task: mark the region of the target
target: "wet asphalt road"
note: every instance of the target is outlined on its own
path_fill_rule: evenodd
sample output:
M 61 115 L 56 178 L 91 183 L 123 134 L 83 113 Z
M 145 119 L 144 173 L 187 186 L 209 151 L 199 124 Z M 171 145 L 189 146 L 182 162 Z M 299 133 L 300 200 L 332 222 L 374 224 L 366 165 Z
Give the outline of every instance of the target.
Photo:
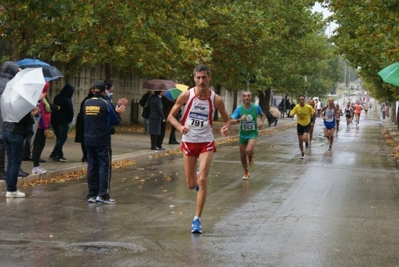
M 24 189 L 29 198 L 24 199 L 1 199 L 0 266 L 399 266 L 398 240 L 399 206 L 399 191 L 397 160 L 389 155 L 394 148 L 387 146 L 381 133 L 382 123 L 376 120 L 367 120 L 363 117 L 358 128 L 353 125 L 348 130 L 342 125 L 332 151 L 328 151 L 327 141 L 323 138 L 321 120 L 317 123 L 312 147 L 306 151 L 306 158 L 301 161 L 297 144 L 296 129 L 292 128 L 259 138 L 255 153 L 255 165 L 251 170 L 251 178 L 247 181 L 241 181 L 242 172 L 236 143 L 219 146 L 212 165 L 207 200 L 202 219 L 203 235 L 190 235 L 191 221 L 194 214 L 196 193 L 187 189 L 183 173 L 181 155 L 147 158 L 121 170 L 114 170 L 111 195 L 117 200 L 117 205 L 86 204 L 85 197 L 87 190 L 85 180 L 69 181 L 63 184 L 50 184 Z

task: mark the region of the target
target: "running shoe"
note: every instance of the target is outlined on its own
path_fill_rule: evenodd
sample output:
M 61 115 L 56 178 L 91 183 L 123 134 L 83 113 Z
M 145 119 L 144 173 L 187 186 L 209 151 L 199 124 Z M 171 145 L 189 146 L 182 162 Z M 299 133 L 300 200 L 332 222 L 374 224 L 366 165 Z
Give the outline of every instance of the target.
M 29 176 L 29 173 L 24 172 L 21 168 L 18 173 L 18 177 L 24 177 L 22 178 Z
M 249 166 L 250 168 L 253 167 L 254 163 L 254 158 L 253 157 L 249 157 L 248 160 Z
M 192 226 L 191 233 L 196 234 L 202 234 L 202 230 L 201 223 L 199 218 L 192 220 Z
M 17 190 L 17 191 L 12 192 L 8 191 L 7 190 L 6 197 L 7 198 L 23 198 L 25 197 L 25 193 L 21 192 Z
M 116 201 L 113 199 L 108 197 L 107 199 L 103 197 L 98 196 L 97 195 L 96 202 L 106 204 L 116 204 Z
M 96 197 L 91 197 L 88 199 L 88 203 L 96 203 L 97 201 L 96 202 Z
M 46 170 L 40 166 L 35 166 L 37 167 L 33 167 L 32 172 L 34 174 L 40 174 L 38 175 L 43 174 L 44 174 L 48 171 Z
M 248 180 L 250 176 L 250 175 L 249 171 L 245 171 L 243 176 L 242 179 L 243 180 Z
M 58 157 L 58 161 L 61 162 L 67 162 L 67 159 L 64 157 Z
M 304 159 L 305 157 L 305 153 L 301 153 L 301 155 L 300 159 Z
M 332 148 L 330 145 L 328 149 L 330 152 Z
M 54 155 L 50 155 L 49 158 L 50 159 L 54 160 L 55 161 L 59 161 L 59 160 L 58 156 Z

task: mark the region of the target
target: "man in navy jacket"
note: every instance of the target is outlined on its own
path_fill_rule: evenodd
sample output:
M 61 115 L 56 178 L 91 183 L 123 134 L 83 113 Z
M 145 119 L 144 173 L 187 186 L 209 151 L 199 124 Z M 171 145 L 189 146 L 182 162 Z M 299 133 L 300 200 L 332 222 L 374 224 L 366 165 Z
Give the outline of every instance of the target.
M 114 204 L 117 202 L 109 196 L 110 187 L 112 164 L 111 135 L 111 125 L 120 125 L 120 120 L 116 113 L 122 113 L 126 110 L 124 105 L 118 106 L 114 108 L 106 99 L 105 95 L 106 87 L 105 83 L 101 81 L 97 81 L 93 86 L 93 90 L 94 94 L 93 98 L 87 100 L 84 104 L 84 133 L 85 141 L 88 157 L 88 163 L 87 178 L 89 191 L 87 198 L 89 203 L 97 203 Z

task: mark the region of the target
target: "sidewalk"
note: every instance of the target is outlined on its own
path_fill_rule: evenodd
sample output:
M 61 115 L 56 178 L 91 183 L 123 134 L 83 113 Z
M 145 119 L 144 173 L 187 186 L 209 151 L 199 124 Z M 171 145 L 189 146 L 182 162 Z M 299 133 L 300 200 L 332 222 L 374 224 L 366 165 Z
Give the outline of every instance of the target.
M 39 164 L 45 169 L 49 171 L 45 174 L 41 175 L 34 175 L 30 173 L 33 167 L 33 162 L 29 161 L 23 161 L 21 166 L 24 171 L 31 174 L 27 177 L 18 179 L 19 188 L 23 182 L 30 182 L 36 179 L 49 179 L 55 176 L 77 171 L 85 170 L 88 164 L 81 162 L 82 155 L 80 143 L 75 143 L 73 138 L 69 138 L 63 148 L 64 154 L 68 161 L 66 162 L 56 162 L 48 158 L 54 146 L 55 142 L 55 138 L 47 138 L 45 147 L 41 157 L 47 162 Z M 165 135 L 163 147 L 166 149 L 162 151 L 156 151 L 150 150 L 150 136 L 146 134 L 134 132 L 118 132 L 112 136 L 113 163 L 124 160 L 133 160 L 155 154 L 159 154 L 174 150 L 179 149 L 181 145 L 169 145 L 169 131 L 167 130 Z M 270 132 L 272 133 L 292 127 L 296 126 L 296 119 L 285 118 L 279 120 L 276 127 L 273 126 L 269 127 L 267 121 L 265 122 L 264 129 L 260 130 L 260 135 Z M 232 126 L 231 133 L 228 137 L 221 136 L 217 127 L 222 124 L 217 124 L 215 128 L 215 139 L 217 142 L 228 138 L 237 137 L 238 131 L 238 125 Z M 5 181 L 0 181 L 0 189 L 5 192 Z M 181 139 L 181 134 L 176 131 L 176 136 L 179 143 Z

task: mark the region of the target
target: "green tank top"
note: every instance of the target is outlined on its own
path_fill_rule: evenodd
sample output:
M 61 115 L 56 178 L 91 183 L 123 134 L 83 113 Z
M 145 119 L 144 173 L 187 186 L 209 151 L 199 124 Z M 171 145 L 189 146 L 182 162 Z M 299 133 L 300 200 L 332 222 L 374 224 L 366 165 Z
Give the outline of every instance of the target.
M 245 137 L 255 133 L 256 134 L 258 133 L 257 120 L 258 115 L 255 106 L 255 104 L 251 103 L 251 107 L 249 111 L 245 109 L 244 105 L 241 105 L 241 115 L 246 115 L 246 120 L 240 122 L 240 136 Z

